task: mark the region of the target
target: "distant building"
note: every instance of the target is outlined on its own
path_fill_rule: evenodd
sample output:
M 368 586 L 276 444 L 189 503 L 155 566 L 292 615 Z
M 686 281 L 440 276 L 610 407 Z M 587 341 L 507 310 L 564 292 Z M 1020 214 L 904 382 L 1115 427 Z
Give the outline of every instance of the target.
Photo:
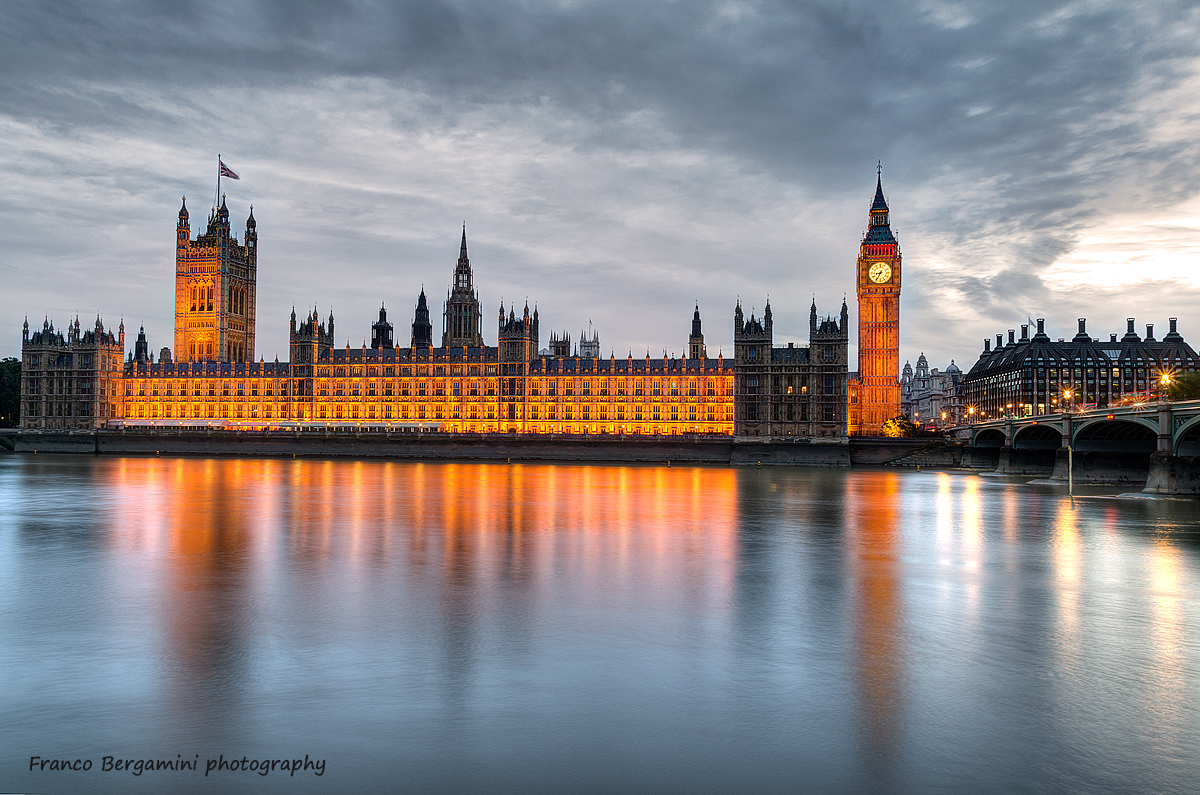
M 930 369 L 924 353 L 919 356 L 915 372 L 907 361 L 901 375 L 901 400 L 902 414 L 918 426 L 929 428 L 951 427 L 960 423 L 965 415 L 964 391 L 965 387 L 961 371 L 953 360 L 944 372 L 936 368 Z
M 578 349 L 578 355 L 582 358 L 600 358 L 600 343 L 598 335 L 598 330 L 593 330 L 591 339 L 588 338 L 587 334 L 581 331 Z
M 1086 318 L 1078 318 L 1078 333 L 1069 340 L 1054 340 L 1045 332 L 1044 319 L 1038 318 L 1036 333 L 1030 338 L 1028 325 L 1021 325 L 1021 337 L 1017 340 L 1014 329 L 1007 330 L 1007 342 L 997 333 L 995 349 L 987 339 L 979 359 L 964 378 L 966 411 L 969 419 L 991 419 L 1001 416 L 1026 416 L 1060 412 L 1064 406 L 1106 406 L 1143 401 L 1161 393 L 1163 375 L 1200 370 L 1200 358 L 1177 331 L 1177 318 L 1169 318 L 1169 332 L 1160 340 L 1153 338 L 1154 325 L 1147 325 L 1145 339 L 1136 334 L 1134 318 L 1127 319 L 1127 332 L 1119 339 L 1113 332 L 1105 342 L 1091 337 L 1086 330 Z

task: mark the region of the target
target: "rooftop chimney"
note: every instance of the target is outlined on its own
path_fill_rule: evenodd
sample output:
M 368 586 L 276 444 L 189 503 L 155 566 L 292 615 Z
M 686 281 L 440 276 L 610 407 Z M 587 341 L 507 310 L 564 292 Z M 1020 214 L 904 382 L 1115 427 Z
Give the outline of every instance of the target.
M 1173 334 L 1177 334 L 1177 318 L 1169 318 L 1169 333 Z
M 1038 318 L 1037 321 L 1037 335 L 1044 335 L 1044 322 L 1045 322 L 1044 318 Z
M 1146 329 L 1147 329 L 1146 334 L 1145 341 L 1150 342 L 1155 341 L 1153 337 L 1153 324 L 1147 324 Z
M 1029 328 L 1029 324 L 1021 324 L 1021 339 L 1023 342 L 1028 341 L 1029 337 L 1028 332 Z
M 1015 329 L 1009 329 L 1007 333 L 1008 333 L 1008 345 L 1015 345 Z
M 984 352 L 986 353 L 990 352 L 991 348 L 991 344 L 990 339 L 986 338 L 984 340 Z

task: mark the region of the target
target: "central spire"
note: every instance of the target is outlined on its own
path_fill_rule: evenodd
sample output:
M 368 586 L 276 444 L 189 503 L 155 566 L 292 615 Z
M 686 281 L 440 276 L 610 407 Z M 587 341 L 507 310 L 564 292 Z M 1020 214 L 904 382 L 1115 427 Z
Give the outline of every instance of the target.
M 455 269 L 453 282 L 445 305 L 444 316 L 443 347 L 483 347 L 481 331 L 481 315 L 478 297 L 473 288 L 473 276 L 468 256 L 465 226 L 464 221 L 460 249 L 460 256 Z

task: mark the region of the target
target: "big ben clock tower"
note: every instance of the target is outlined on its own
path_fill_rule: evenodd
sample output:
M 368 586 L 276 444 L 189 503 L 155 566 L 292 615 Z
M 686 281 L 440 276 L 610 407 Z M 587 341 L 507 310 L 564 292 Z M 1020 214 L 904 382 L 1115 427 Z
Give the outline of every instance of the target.
M 856 271 L 859 323 L 859 376 L 851 385 L 849 433 L 870 436 L 882 435 L 884 422 L 901 414 L 899 374 L 899 305 L 902 269 L 898 243 L 890 229 L 888 205 L 883 195 L 880 166 L 877 172 L 877 189 L 870 211 L 869 228 L 861 243 Z

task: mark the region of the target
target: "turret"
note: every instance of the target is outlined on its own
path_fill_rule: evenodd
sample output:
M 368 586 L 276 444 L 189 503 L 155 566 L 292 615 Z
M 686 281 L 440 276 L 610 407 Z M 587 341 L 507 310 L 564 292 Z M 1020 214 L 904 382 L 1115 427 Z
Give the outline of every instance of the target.
M 215 220 L 215 227 L 217 234 L 218 240 L 223 243 L 228 241 L 230 234 L 229 211 L 226 205 L 225 197 L 223 194 L 221 198 L 221 203 L 216 213 Z
M 254 249 L 256 249 L 257 234 L 256 227 L 256 221 L 253 214 L 253 205 L 250 205 L 250 212 L 246 224 L 245 243 L 252 255 Z
M 386 310 L 381 303 L 378 321 L 372 325 L 371 347 L 378 350 L 383 349 L 393 349 L 393 324 L 388 321 L 386 315 Z
M 702 329 L 702 324 L 699 309 L 697 304 L 695 308 L 692 323 L 691 334 L 689 338 L 689 358 L 698 359 L 706 358 L 706 351 Z
M 134 362 L 150 362 L 148 343 L 143 325 L 139 330 L 139 334 L 135 343 Z
M 429 349 L 432 345 L 432 329 L 426 295 L 422 287 L 418 300 L 415 311 L 411 337 L 411 347 L 415 349 L 420 348 Z
M 186 207 L 186 196 L 182 200 L 182 205 L 178 215 L 177 230 L 177 247 L 182 248 L 186 246 L 190 239 L 190 235 L 189 214 Z

